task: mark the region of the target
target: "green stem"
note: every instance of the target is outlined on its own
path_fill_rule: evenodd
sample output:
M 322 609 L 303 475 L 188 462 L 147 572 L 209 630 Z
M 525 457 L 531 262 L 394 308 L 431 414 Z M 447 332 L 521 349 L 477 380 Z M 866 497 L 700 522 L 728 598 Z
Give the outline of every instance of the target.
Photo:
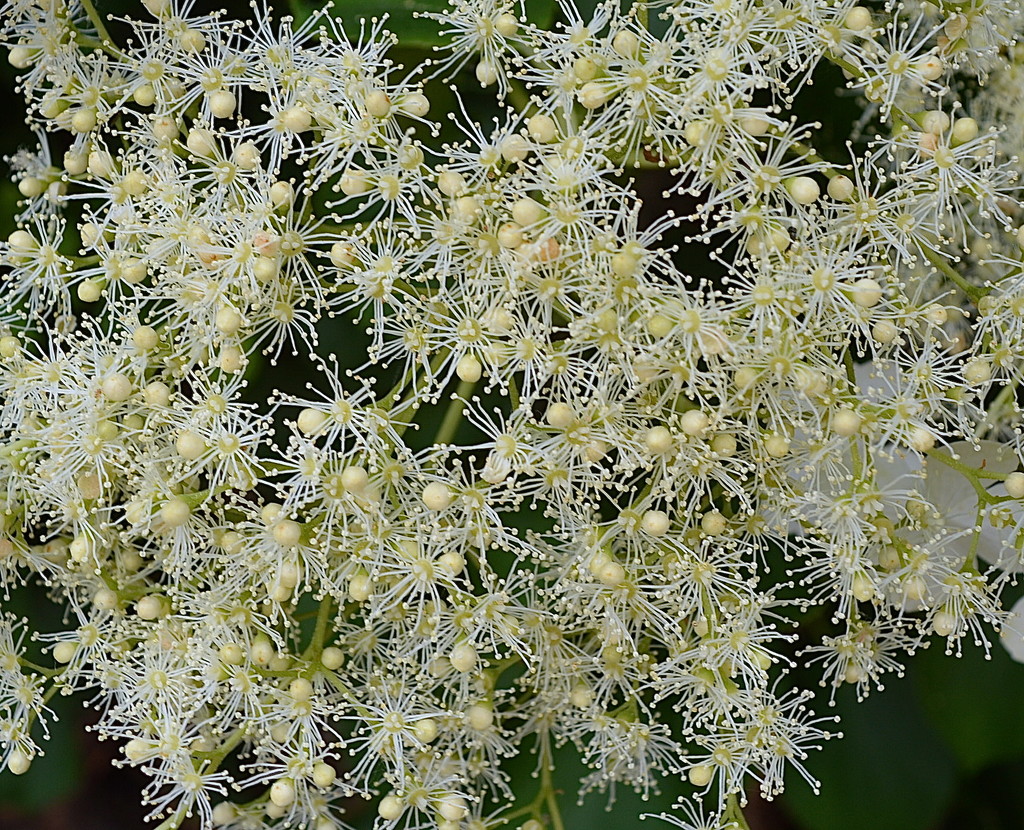
M 106 44 L 113 44 L 113 41 L 108 32 L 102 19 L 94 5 L 92 0 L 82 0 L 82 5 L 102 42 Z
M 966 296 L 976 305 L 986 295 L 987 291 L 966 281 L 942 256 L 930 248 L 924 247 L 923 249 L 925 256 L 934 267 L 961 289 Z
M 980 544 L 981 534 L 978 530 L 972 534 L 971 544 L 964 563 L 960 570 L 961 573 L 977 574 L 977 550 Z M 979 529 L 982 525 L 984 520 L 984 511 L 980 502 L 976 514 L 975 524 Z
M 851 452 L 852 472 L 854 477 L 854 481 L 860 481 L 863 476 L 863 463 L 861 457 L 862 442 L 855 436 L 851 443 Z M 857 388 L 856 369 L 853 359 L 852 349 L 849 346 L 845 349 L 843 357 L 847 378 L 853 388 Z
M 310 643 L 303 655 L 303 659 L 319 659 L 319 655 L 322 651 L 326 637 L 327 629 L 333 610 L 333 601 L 331 597 L 325 597 L 321 603 L 318 612 L 313 635 Z
M 993 497 L 977 479 L 983 478 L 1005 479 L 1005 474 L 989 473 L 970 467 L 955 459 L 947 453 L 938 449 L 932 449 L 926 452 L 929 459 L 935 459 L 964 475 L 969 481 L 976 492 L 980 505 L 986 505 L 993 501 Z
M 728 797 L 726 809 L 723 817 L 730 821 L 734 822 L 734 827 L 740 830 L 750 830 L 750 827 L 744 815 L 735 792 Z
M 541 793 L 549 812 L 549 816 L 554 830 L 565 830 L 564 824 L 561 816 L 557 801 L 557 795 L 552 782 L 551 771 L 548 765 L 544 763 L 541 773 Z
M 476 381 L 461 381 L 453 398 L 447 409 L 434 439 L 435 445 L 450 444 L 456 433 L 462 419 L 466 400 L 472 392 Z
M 18 657 L 18 661 L 21 666 L 35 672 L 37 672 L 47 677 L 52 677 L 59 674 L 63 671 L 63 668 L 55 668 L 49 669 L 39 665 L 23 657 Z

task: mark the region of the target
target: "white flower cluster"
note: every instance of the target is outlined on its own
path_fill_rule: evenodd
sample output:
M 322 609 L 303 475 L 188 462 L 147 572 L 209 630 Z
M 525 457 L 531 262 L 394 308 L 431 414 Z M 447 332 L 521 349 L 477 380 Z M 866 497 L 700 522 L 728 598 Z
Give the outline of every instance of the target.
M 517 818 L 530 830 L 562 829 L 550 771 L 553 748 L 572 742 L 590 769 L 580 788 L 653 790 L 664 776 L 686 776 L 700 802 L 667 817 L 682 827 L 741 827 L 745 786 L 780 793 L 787 767 L 815 783 L 805 759 L 829 734 L 788 674 L 795 657 L 820 668 L 824 684 L 868 690 L 935 634 L 954 652 L 1006 621 L 999 594 L 1024 567 L 1024 443 L 1017 392 L 1024 377 L 1024 207 L 1020 199 L 1022 11 L 1017 0 L 886 1 L 868 8 L 848 0 L 664 0 L 585 11 L 559 0 L 559 25 L 538 28 L 514 0 L 457 0 L 436 19 L 451 48 L 410 71 L 387 57 L 396 40 L 379 20 L 347 29 L 326 10 L 297 27 L 255 4 L 250 23 L 194 13 L 190 0 L 145 0 L 146 20 L 104 20 L 88 0 L 7 0 L 0 24 L 40 145 L 11 159 L 24 207 L 5 245 L 0 354 L 0 578 L 7 592 L 36 581 L 66 610 L 69 630 L 43 636 L 52 669 L 25 656 L 27 622 L 6 615 L 0 628 L 0 757 L 13 774 L 29 769 L 53 691 L 83 690 L 101 712 L 97 729 L 150 777 L 144 798 L 166 830 L 197 814 L 204 828 L 345 827 L 353 795 L 374 800 L 378 827 L 484 830 Z M 847 157 L 825 159 L 814 146 L 820 124 L 798 124 L 799 94 L 830 65 L 840 69 L 865 106 Z M 495 91 L 493 114 L 454 113 L 461 139 L 444 143 L 431 89 L 464 68 L 470 83 Z M 284 351 L 317 367 L 318 388 L 254 401 L 247 382 L 267 354 L 272 368 Z M 671 209 L 650 223 L 623 171 L 638 166 L 674 171 L 668 204 L 688 205 L 690 236 Z M 537 753 L 538 798 L 516 807 L 504 760 L 522 752 Z M 796 645 L 791 620 L 810 606 L 823 606 L 831 635 Z M 318 338 L 362 329 L 370 335 L 362 354 L 330 354 Z

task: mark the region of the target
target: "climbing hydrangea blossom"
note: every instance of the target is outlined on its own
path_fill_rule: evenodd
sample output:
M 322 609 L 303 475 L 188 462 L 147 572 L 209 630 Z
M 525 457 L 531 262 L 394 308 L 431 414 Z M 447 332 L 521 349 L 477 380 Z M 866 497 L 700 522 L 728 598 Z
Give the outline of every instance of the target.
M 446 42 L 422 65 L 401 66 L 387 20 L 344 21 L 328 7 L 299 24 L 258 2 L 248 22 L 196 11 L 189 0 L 144 0 L 136 19 L 108 19 L 87 0 L 7 0 L 0 28 L 39 145 L 9 159 L 22 198 L 16 228 L 0 249 L 0 580 L 7 595 L 41 584 L 66 617 L 56 633 L 6 611 L 0 625 L 0 762 L 19 775 L 44 751 L 53 693 L 77 691 L 99 711 L 96 729 L 149 778 L 142 797 L 163 830 L 196 816 L 203 828 L 340 828 L 370 799 L 378 829 L 562 828 L 551 769 L 555 748 L 572 744 L 588 768 L 579 790 L 653 792 L 665 778 L 689 779 L 679 809 L 661 817 L 683 828 L 740 828 L 750 786 L 772 798 L 795 776 L 816 785 L 812 752 L 837 730 L 790 674 L 795 661 L 810 665 L 831 692 L 848 683 L 863 697 L 928 641 L 989 648 L 1005 624 L 1010 652 L 1021 655 L 1021 624 L 1000 597 L 1024 567 L 1024 444 L 1018 389 L 1024 376 L 1024 220 L 1018 154 L 1024 152 L 1022 10 L 1015 1 L 671 0 L 558 4 L 555 24 L 543 26 L 516 0 L 460 0 L 423 18 Z M 841 77 L 863 114 L 842 155 L 820 149 L 821 125 L 796 116 L 802 90 Z M 507 759 L 534 754 L 537 798 L 516 804 Z M 256 396 L 254 381 L 302 364 L 317 382 Z M 667 191 L 642 203 L 637 168 L 654 168 Z M 829 632 L 812 640 L 792 624 L 820 606 Z

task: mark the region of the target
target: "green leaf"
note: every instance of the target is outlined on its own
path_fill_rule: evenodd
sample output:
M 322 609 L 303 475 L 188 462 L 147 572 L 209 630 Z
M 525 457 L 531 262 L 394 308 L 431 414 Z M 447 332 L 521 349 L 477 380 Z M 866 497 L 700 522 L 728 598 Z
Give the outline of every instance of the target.
M 915 696 L 911 680 L 891 680 L 884 693 L 873 695 L 860 705 L 844 693 L 835 709 L 842 718 L 843 738 L 828 742 L 821 752 L 813 753 L 806 765 L 822 783 L 820 796 L 815 796 L 807 785 L 790 777 L 783 801 L 805 830 L 925 830 L 932 827 L 951 801 L 955 780 L 955 759 L 922 711 Z
M 1024 756 L 1024 708 L 1019 704 L 1024 686 L 1024 666 L 1013 661 L 997 643 L 991 650 L 991 659 L 987 661 L 981 648 L 968 649 L 960 659 L 942 653 L 941 649 L 929 649 L 916 658 L 915 685 L 924 710 L 935 728 L 949 743 L 963 769 L 971 773 L 993 763 Z

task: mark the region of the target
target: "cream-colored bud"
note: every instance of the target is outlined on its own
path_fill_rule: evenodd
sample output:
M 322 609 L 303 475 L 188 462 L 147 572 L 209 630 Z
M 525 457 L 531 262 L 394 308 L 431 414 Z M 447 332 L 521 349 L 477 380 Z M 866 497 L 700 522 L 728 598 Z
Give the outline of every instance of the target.
M 341 475 L 341 482 L 343 487 L 348 491 L 354 493 L 361 493 L 365 491 L 369 481 L 369 477 L 366 469 L 360 466 L 348 466 L 343 469 Z
M 498 16 L 494 21 L 494 27 L 496 32 L 503 37 L 512 37 L 518 29 L 519 21 L 514 14 L 506 12 Z
M 298 523 L 292 520 L 282 520 L 273 527 L 272 534 L 275 541 L 280 545 L 286 547 L 294 547 L 300 543 L 302 534 L 302 526 Z
M 322 762 L 315 765 L 312 772 L 312 778 L 315 785 L 322 789 L 330 788 L 336 780 L 336 772 L 333 766 Z
M 640 41 L 636 34 L 629 30 L 624 30 L 617 33 L 613 38 L 612 43 L 612 49 L 622 57 L 632 57 L 636 55 L 639 50 L 640 45 Z
M 914 66 L 924 80 L 929 82 L 937 80 L 944 74 L 946 68 L 943 59 L 936 55 L 932 55 L 917 61 Z
M 233 345 L 229 345 L 222 348 L 219 354 L 217 363 L 221 370 L 230 373 L 235 373 L 239 372 L 244 368 L 245 362 L 245 357 L 239 348 Z
M 499 229 L 497 237 L 500 246 L 507 249 L 514 249 L 522 245 L 524 241 L 524 237 L 521 227 L 515 223 L 505 223 Z
M 473 354 L 466 354 L 457 362 L 456 369 L 456 374 L 461 381 L 469 383 L 474 383 L 480 380 L 483 371 L 483 367 L 480 361 Z
M 341 241 L 333 243 L 330 251 L 329 256 L 333 265 L 338 268 L 346 268 L 352 265 L 355 260 L 355 250 L 351 243 Z
M 559 429 L 563 429 L 571 424 L 575 419 L 575 413 L 569 405 L 563 402 L 557 402 L 550 405 L 546 413 L 546 419 L 549 425 Z
M 802 205 L 810 205 L 817 201 L 820 195 L 820 187 L 817 181 L 810 177 L 806 176 L 800 176 L 788 179 L 785 185 L 787 191 L 795 202 Z
M 119 602 L 118 595 L 112 590 L 108 588 L 100 588 L 93 596 L 93 605 L 99 610 L 107 611 L 117 609 Z
M 469 223 L 473 222 L 482 215 L 483 209 L 478 199 L 473 196 L 467 196 L 457 197 L 452 203 L 451 210 L 453 217 L 462 222 Z
M 485 731 L 491 728 L 494 722 L 494 717 L 493 708 L 489 703 L 483 702 L 479 702 L 471 705 L 466 712 L 467 721 L 472 729 L 479 731 Z
M 213 155 L 215 151 L 215 141 L 212 134 L 208 130 L 201 128 L 193 128 L 188 134 L 186 141 L 186 146 L 190 152 L 197 156 L 206 157 Z
M 19 776 L 25 774 L 31 766 L 32 758 L 19 748 L 15 747 L 8 756 L 7 761 L 7 769 L 14 775 Z
M 311 435 L 318 432 L 327 420 L 327 415 L 320 410 L 309 408 L 302 409 L 298 416 L 296 425 L 301 432 L 306 435 Z
M 540 221 L 545 216 L 545 209 L 537 202 L 533 198 L 525 197 L 518 200 L 512 207 L 512 217 L 517 224 L 523 227 L 532 225 Z
M 394 821 L 398 819 L 404 811 L 404 804 L 401 798 L 392 794 L 384 797 L 379 804 L 377 811 L 379 816 L 386 821 Z
M 176 437 L 175 446 L 176 452 L 183 458 L 190 460 L 195 460 L 201 457 L 207 450 L 207 445 L 203 437 L 192 431 L 184 431 Z
M 951 121 L 948 115 L 941 110 L 929 110 L 924 113 L 920 119 L 921 128 L 926 132 L 935 136 L 940 136 L 949 129 Z
M 461 573 L 465 567 L 465 559 L 463 555 L 456 551 L 447 551 L 437 558 L 437 562 L 440 568 L 451 576 L 455 576 Z
M 719 457 L 730 457 L 736 453 L 737 449 L 737 443 L 735 438 L 732 434 L 726 433 L 717 433 L 711 441 L 711 448 Z
M 370 190 L 372 186 L 366 171 L 352 168 L 348 168 L 340 178 L 337 186 L 340 191 L 346 195 L 351 196 L 362 195 Z
M 954 633 L 957 629 L 957 617 L 947 611 L 938 611 L 935 615 L 932 621 L 932 627 L 935 634 L 944 637 L 948 637 Z
M 313 694 L 314 690 L 312 683 L 306 677 L 297 677 L 289 683 L 288 694 L 295 702 L 302 702 L 310 700 Z
M 223 119 L 231 117 L 233 115 L 237 103 L 235 95 L 229 90 L 220 89 L 208 95 L 207 99 L 210 111 L 214 118 Z
M 103 288 L 100 283 L 90 278 L 86 278 L 79 283 L 76 290 L 77 295 L 79 299 L 86 303 L 93 303 L 98 301 L 103 295 Z
M 543 144 L 547 144 L 555 141 L 558 136 L 557 124 L 551 116 L 544 114 L 538 114 L 531 117 L 527 122 L 527 133 L 537 142 Z
M 685 412 L 680 418 L 679 424 L 682 431 L 688 435 L 693 436 L 700 436 L 704 434 L 710 425 L 710 420 L 707 414 L 700 410 L 694 409 Z
M 658 510 L 647 510 L 643 515 L 641 521 L 641 527 L 647 533 L 653 536 L 659 537 L 667 534 L 671 526 L 671 521 L 669 516 L 664 511 Z
M 843 407 L 832 414 L 831 424 L 833 431 L 839 435 L 845 437 L 850 437 L 860 432 L 863 421 L 860 415 L 852 409 Z
M 27 46 L 21 45 L 15 45 L 8 50 L 8 61 L 13 68 L 18 69 L 25 69 L 29 67 L 37 53 L 37 50 L 32 49 Z
M 300 133 L 310 128 L 312 124 L 312 116 L 308 110 L 301 104 L 296 104 L 281 111 L 278 115 L 276 120 L 280 129 L 294 133 Z
M 103 396 L 109 401 L 114 402 L 122 402 L 126 400 L 131 396 L 133 389 L 132 383 L 128 377 L 121 373 L 114 373 L 103 380 L 101 388 Z
M 392 106 L 391 98 L 382 90 L 377 89 L 369 92 L 364 99 L 364 105 L 368 114 L 376 118 L 385 118 L 391 112 Z
M 774 458 L 781 458 L 788 454 L 790 447 L 790 443 L 789 439 L 782 435 L 774 434 L 765 439 L 764 446 L 768 455 Z
M 24 176 L 18 183 L 18 189 L 22 196 L 29 198 L 35 198 L 41 195 L 46 191 L 47 183 L 45 180 L 31 176 Z
M 668 453 L 674 447 L 674 439 L 671 432 L 665 426 L 655 426 L 648 430 L 644 438 L 644 443 L 648 450 L 655 454 L 660 455 Z
M 886 320 L 881 320 L 872 327 L 872 338 L 877 342 L 881 344 L 888 344 L 894 342 L 899 336 L 899 329 L 892 321 Z
M 719 536 L 726 532 L 728 525 L 728 521 L 723 514 L 716 510 L 705 513 L 701 519 L 701 528 L 703 532 L 710 536 Z
M 878 304 L 881 300 L 884 294 L 884 289 L 877 281 L 872 278 L 866 277 L 859 280 L 852 285 L 851 297 L 856 304 L 865 308 L 870 308 Z
M 620 587 L 626 580 L 626 573 L 624 568 L 620 563 L 609 559 L 598 568 L 595 575 L 600 582 L 606 586 L 611 587 Z
M 992 377 L 992 365 L 990 361 L 984 358 L 976 358 L 969 361 L 964 368 L 964 377 L 967 382 L 972 385 L 980 385 L 988 382 Z
M 501 155 L 504 160 L 511 163 L 516 163 L 524 161 L 528 156 L 532 148 L 528 140 L 521 135 L 516 134 L 506 137 L 501 143 L 500 148 Z
M 345 656 L 342 650 L 334 646 L 327 646 L 321 653 L 320 661 L 323 666 L 330 671 L 334 671 L 338 669 L 344 664 Z
M 361 603 L 367 601 L 372 594 L 372 584 L 369 576 L 365 573 L 357 573 L 350 578 L 348 584 L 348 594 L 353 601 Z
M 933 432 L 923 427 L 914 427 L 911 431 L 908 440 L 910 447 L 920 452 L 926 452 L 932 449 L 936 442 L 936 437 Z
M 71 118 L 70 125 L 72 131 L 80 134 L 92 131 L 97 125 L 97 114 L 95 110 L 89 107 L 84 107 L 77 110 Z
M 228 801 L 217 803 L 213 808 L 211 818 L 214 825 L 221 826 L 231 824 L 238 816 L 237 810 L 233 803 Z
M 426 95 L 419 93 L 414 93 L 404 97 L 400 106 L 401 110 L 406 113 L 413 116 L 422 118 L 429 112 L 430 106 L 430 102 Z
M 452 494 L 450 488 L 443 482 L 437 480 L 426 485 L 421 494 L 421 498 L 424 504 L 432 511 L 441 511 L 449 507 L 452 502 Z
M 143 391 L 143 396 L 146 403 L 151 406 L 160 407 L 165 407 L 169 405 L 171 394 L 170 388 L 165 384 L 159 381 L 154 381 L 147 385 Z
M 218 331 L 227 335 L 232 335 L 238 332 L 242 325 L 242 317 L 235 309 L 230 306 L 222 306 L 217 312 L 215 319 L 215 325 Z
M 876 591 L 875 583 L 865 574 L 857 574 L 852 581 L 851 588 L 852 593 L 856 600 L 863 602 L 867 602 L 874 598 Z
M 279 180 L 272 185 L 269 192 L 270 200 L 275 209 L 281 210 L 290 206 L 294 202 L 295 196 L 294 186 L 289 181 Z
M 61 664 L 68 664 L 73 660 L 78 651 L 79 645 L 78 641 L 61 641 L 54 646 L 53 653 L 54 660 Z
M 167 607 L 164 599 L 160 595 L 153 594 L 140 598 L 135 606 L 137 615 L 144 620 L 155 620 L 164 616 L 167 612 Z
M 1009 474 L 1005 480 L 1004 485 L 1009 496 L 1015 499 L 1024 499 L 1024 473 L 1015 471 Z
M 157 331 L 150 326 L 144 325 L 136 328 L 132 334 L 132 341 L 134 346 L 141 351 L 147 351 L 156 348 L 160 342 L 160 337 Z
M 831 178 L 828 183 L 827 188 L 828 195 L 833 199 L 837 201 L 844 202 L 848 201 L 852 198 L 855 188 L 854 182 L 847 176 L 840 174 Z
M 460 643 L 453 648 L 448 658 L 451 665 L 455 670 L 461 673 L 468 673 L 474 670 L 477 666 L 478 654 L 475 648 L 469 643 Z
M 432 718 L 422 718 L 416 721 L 414 728 L 414 732 L 418 740 L 424 743 L 429 743 L 436 739 L 439 734 L 439 727 L 437 721 Z
M 201 52 L 207 44 L 207 40 L 203 32 L 196 28 L 187 28 L 178 35 L 178 44 L 186 51 L 196 53 Z
M 576 59 L 573 64 L 572 70 L 575 77 L 579 82 L 584 83 L 592 80 L 597 77 L 600 70 L 598 63 L 590 57 L 583 56 Z
M 595 109 L 602 106 L 614 97 L 616 91 L 616 87 L 610 84 L 603 84 L 597 81 L 589 81 L 582 86 L 577 94 L 578 101 L 585 109 Z
M 294 783 L 291 779 L 285 778 L 275 781 L 270 790 L 270 798 L 273 803 L 279 807 L 288 807 L 294 802 L 296 794 L 295 790 Z
M 714 775 L 714 770 L 712 766 L 708 765 L 697 765 L 690 768 L 687 773 L 687 777 L 692 785 L 698 788 L 702 788 L 709 785 Z
M 256 170 L 261 165 L 261 155 L 257 146 L 251 140 L 238 144 L 232 155 L 233 162 L 241 169 L 248 171 Z
M 187 503 L 182 499 L 178 498 L 173 498 L 164 503 L 159 512 L 160 518 L 165 525 L 170 528 L 180 527 L 188 522 L 191 516 L 191 509 Z
M 951 137 L 953 143 L 957 145 L 968 142 L 976 138 L 979 133 L 979 127 L 978 123 L 974 118 L 964 117 L 958 119 L 954 122 Z
M 475 69 L 475 75 L 481 86 L 486 87 L 490 86 L 497 82 L 499 76 L 498 69 L 492 62 L 484 60 L 478 63 Z
M 88 168 L 88 154 L 80 150 L 71 149 L 66 152 L 63 157 L 63 164 L 65 169 L 69 175 L 82 175 Z
M 179 124 L 175 118 L 168 116 L 161 116 L 153 119 L 151 127 L 154 137 L 160 140 L 171 140 L 177 138 L 179 134 Z
M 8 335 L 0 338 L 0 356 L 6 359 L 10 359 L 18 355 L 21 351 L 21 342 L 16 336 Z
M 146 83 L 140 85 L 133 91 L 132 96 L 136 104 L 143 107 L 152 107 L 156 100 L 156 90 L 152 84 Z

